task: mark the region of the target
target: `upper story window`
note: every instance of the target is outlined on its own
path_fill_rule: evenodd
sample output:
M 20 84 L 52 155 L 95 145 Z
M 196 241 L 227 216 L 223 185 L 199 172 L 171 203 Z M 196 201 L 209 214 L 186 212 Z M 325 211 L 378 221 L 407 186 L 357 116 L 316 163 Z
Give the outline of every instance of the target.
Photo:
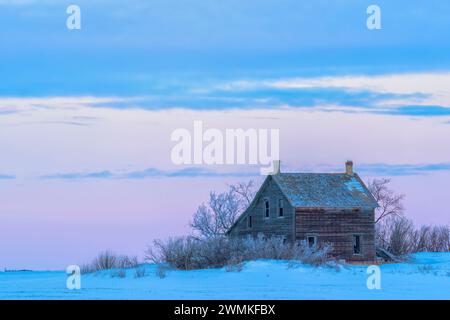
M 278 208 L 278 215 L 279 217 L 283 217 L 284 215 L 284 201 L 283 199 L 279 199 Z
M 247 219 L 248 224 L 248 228 L 252 228 L 252 216 L 248 216 L 248 221 Z
M 268 199 L 265 199 L 264 202 L 264 216 L 265 218 L 269 218 L 270 214 L 270 204 Z

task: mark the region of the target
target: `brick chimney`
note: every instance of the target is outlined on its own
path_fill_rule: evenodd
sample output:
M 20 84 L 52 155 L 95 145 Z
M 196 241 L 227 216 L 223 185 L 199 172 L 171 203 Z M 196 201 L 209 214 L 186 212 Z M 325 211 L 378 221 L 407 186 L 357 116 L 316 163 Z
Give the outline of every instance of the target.
M 351 175 L 355 174 L 354 173 L 353 170 L 353 162 L 350 160 L 349 160 L 345 163 L 346 169 L 346 174 Z

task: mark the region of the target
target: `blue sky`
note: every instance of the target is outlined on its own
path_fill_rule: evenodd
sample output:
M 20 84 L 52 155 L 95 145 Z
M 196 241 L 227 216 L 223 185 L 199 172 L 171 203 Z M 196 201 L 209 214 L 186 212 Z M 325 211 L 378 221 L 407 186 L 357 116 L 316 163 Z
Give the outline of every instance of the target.
M 188 86 L 240 78 L 251 79 L 286 77 L 299 75 L 308 76 L 354 74 L 378 74 L 398 72 L 441 70 L 449 68 L 450 28 L 450 3 L 443 1 L 376 1 L 382 11 L 382 30 L 370 31 L 365 27 L 367 7 L 372 1 L 298 1 L 294 0 L 200 1 L 161 0 L 143 1 L 76 1 L 82 12 L 82 30 L 70 31 L 65 28 L 66 9 L 70 1 L 32 0 L 11 1 L 3 0 L 0 4 L 1 71 L 4 76 L 0 85 L 0 96 L 87 95 L 143 95 L 175 92 Z M 28 86 L 22 85 L 25 78 Z

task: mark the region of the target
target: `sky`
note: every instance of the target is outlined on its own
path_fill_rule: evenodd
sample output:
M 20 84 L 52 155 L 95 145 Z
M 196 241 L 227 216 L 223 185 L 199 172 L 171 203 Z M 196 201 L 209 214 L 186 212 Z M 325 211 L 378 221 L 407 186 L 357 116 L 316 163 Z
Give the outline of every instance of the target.
M 261 183 L 258 168 L 252 165 L 178 166 L 171 161 L 171 132 L 180 128 L 192 130 L 194 121 L 202 121 L 205 127 L 223 130 L 236 128 L 279 129 L 282 172 L 343 172 L 346 159 L 354 160 L 355 169 L 365 181 L 375 178 L 390 177 L 395 191 L 406 195 L 406 214 L 417 224 L 450 224 L 450 210 L 447 204 L 450 174 L 450 6 L 449 1 L 347 1 L 249 0 L 245 1 L 143 0 L 118 1 L 0 0 L 0 268 L 21 269 L 63 269 L 68 265 L 85 263 L 103 249 L 140 256 L 154 239 L 186 234 L 191 216 L 212 190 L 225 191 L 228 184 L 251 179 Z M 81 8 L 81 30 L 70 30 L 66 28 L 67 8 L 72 3 Z M 366 28 L 367 7 L 376 3 L 381 9 L 381 31 Z

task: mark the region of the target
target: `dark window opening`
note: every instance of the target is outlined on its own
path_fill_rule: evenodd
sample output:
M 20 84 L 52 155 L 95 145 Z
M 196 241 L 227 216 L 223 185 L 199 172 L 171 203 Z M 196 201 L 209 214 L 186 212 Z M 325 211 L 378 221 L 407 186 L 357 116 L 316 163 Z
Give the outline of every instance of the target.
M 268 200 L 265 200 L 265 217 L 268 218 L 269 218 L 270 211 L 270 207 L 269 202 Z
M 284 206 L 283 199 L 279 199 L 279 217 L 283 217 L 284 215 Z
M 252 216 L 249 216 L 248 219 L 248 228 L 252 228 Z
M 360 254 L 361 252 L 361 236 L 359 235 L 353 235 L 353 253 L 356 254 Z

